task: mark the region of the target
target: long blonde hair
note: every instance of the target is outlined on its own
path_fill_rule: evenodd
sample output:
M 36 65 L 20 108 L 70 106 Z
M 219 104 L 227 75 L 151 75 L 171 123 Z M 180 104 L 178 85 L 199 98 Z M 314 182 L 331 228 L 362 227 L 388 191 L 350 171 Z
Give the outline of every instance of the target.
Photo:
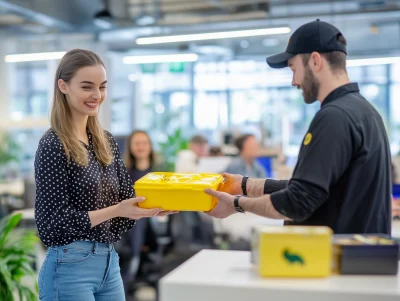
M 68 161 L 72 158 L 77 163 L 83 166 L 88 166 L 88 159 L 87 150 L 84 146 L 75 136 L 73 132 L 73 128 L 71 111 L 65 95 L 60 91 L 57 80 L 61 79 L 68 83 L 80 68 L 89 66 L 104 65 L 104 64 L 98 55 L 90 51 L 81 49 L 73 49 L 65 54 L 59 64 L 56 73 L 54 87 L 54 93 L 50 119 L 51 127 L 56 133 L 62 142 Z M 91 134 L 95 154 L 98 160 L 104 165 L 109 165 L 112 161 L 113 157 L 111 151 L 109 139 L 106 133 L 102 128 L 97 116 L 88 116 L 87 129 Z

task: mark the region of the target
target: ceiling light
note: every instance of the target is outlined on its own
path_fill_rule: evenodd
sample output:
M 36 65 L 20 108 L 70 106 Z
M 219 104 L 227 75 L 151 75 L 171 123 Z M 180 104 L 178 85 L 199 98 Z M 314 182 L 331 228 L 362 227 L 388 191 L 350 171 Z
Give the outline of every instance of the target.
M 383 65 L 388 64 L 399 63 L 400 61 L 400 57 L 383 57 L 379 58 L 375 58 L 357 59 L 347 60 L 347 62 L 346 66 L 349 67 L 363 66 L 378 65 Z
M 262 45 L 265 47 L 274 47 L 279 45 L 279 40 L 274 38 L 267 38 L 262 40 Z
M 249 42 L 247 40 L 243 40 L 239 42 L 241 43 L 240 44 L 241 48 L 244 48 L 245 49 L 249 47 Z
M 208 40 L 219 39 L 236 38 L 243 37 L 260 36 L 280 34 L 286 34 L 291 32 L 290 27 L 276 27 L 278 28 L 255 29 L 245 30 L 231 31 L 219 32 L 203 33 L 180 35 L 167 36 L 151 37 L 145 37 L 136 39 L 136 43 L 140 45 L 155 44 L 165 43 L 184 42 L 191 41 Z
M 25 62 L 34 61 L 51 60 L 55 60 L 60 59 L 64 56 L 66 52 L 49 52 L 45 53 L 38 53 L 20 54 L 6 55 L 4 59 L 6 63 L 17 62 Z
M 106 29 L 110 29 L 113 25 L 113 20 L 114 20 L 111 14 L 107 8 L 105 8 L 94 15 L 94 17 L 93 21 L 95 25 L 101 28 Z
M 111 29 L 113 25 L 111 21 L 105 19 L 97 18 L 98 19 L 94 19 L 94 21 L 93 21 L 96 26 L 103 29 Z
M 190 54 L 176 54 L 158 55 L 136 56 L 127 56 L 123 58 L 124 65 L 125 64 L 137 64 L 158 63 L 179 62 L 193 62 L 198 60 L 198 55 L 193 53 L 188 53 Z
M 136 20 L 136 24 L 142 26 L 147 26 L 152 25 L 156 23 L 156 18 L 150 15 L 140 15 Z

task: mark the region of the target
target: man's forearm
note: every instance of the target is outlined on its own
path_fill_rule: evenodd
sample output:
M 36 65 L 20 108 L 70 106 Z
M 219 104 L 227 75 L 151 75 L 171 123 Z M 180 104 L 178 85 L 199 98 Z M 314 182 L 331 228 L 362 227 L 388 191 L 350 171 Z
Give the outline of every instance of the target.
M 290 220 L 289 218 L 283 215 L 276 210 L 272 204 L 271 200 L 270 195 L 263 195 L 263 196 L 256 198 L 241 197 L 239 200 L 239 205 L 244 211 L 253 213 L 257 215 L 273 219 L 281 219 Z
M 288 180 L 284 180 L 262 179 L 255 179 L 249 178 L 247 181 L 246 185 L 246 189 L 247 195 L 248 196 L 252 198 L 260 197 L 266 194 L 270 194 L 272 193 L 286 188 L 288 184 Z
M 264 189 L 265 179 L 258 179 L 248 178 L 246 185 L 246 189 L 247 195 L 248 196 L 252 198 L 259 197 L 264 195 Z

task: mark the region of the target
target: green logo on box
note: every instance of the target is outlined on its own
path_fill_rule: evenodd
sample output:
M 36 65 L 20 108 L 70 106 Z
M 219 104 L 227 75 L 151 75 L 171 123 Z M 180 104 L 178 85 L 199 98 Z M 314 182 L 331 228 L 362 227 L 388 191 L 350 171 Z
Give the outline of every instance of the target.
M 291 253 L 288 249 L 286 249 L 283 251 L 283 255 L 286 261 L 287 261 L 291 264 L 295 264 L 298 263 L 302 265 L 306 264 L 305 263 L 304 258 L 300 255 L 295 253 Z

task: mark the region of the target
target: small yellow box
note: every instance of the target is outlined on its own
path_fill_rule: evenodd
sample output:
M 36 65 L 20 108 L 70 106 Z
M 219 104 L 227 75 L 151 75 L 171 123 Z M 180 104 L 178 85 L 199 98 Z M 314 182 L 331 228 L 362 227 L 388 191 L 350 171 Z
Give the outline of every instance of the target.
M 137 196 L 142 196 L 146 197 L 146 201 L 138 203 L 139 207 L 144 208 L 161 208 L 164 210 L 191 211 L 210 211 L 216 206 L 218 200 L 204 192 L 204 189 L 209 188 L 216 190 L 223 184 L 224 179 L 221 175 L 217 174 L 183 173 L 161 172 L 154 172 L 146 175 L 137 181 L 134 186 L 135 190 Z
M 329 227 L 317 226 L 286 226 L 282 227 L 272 226 L 260 226 L 253 229 L 252 238 L 252 262 L 257 266 L 259 274 L 263 277 L 326 277 L 330 275 L 332 258 L 332 231 Z

